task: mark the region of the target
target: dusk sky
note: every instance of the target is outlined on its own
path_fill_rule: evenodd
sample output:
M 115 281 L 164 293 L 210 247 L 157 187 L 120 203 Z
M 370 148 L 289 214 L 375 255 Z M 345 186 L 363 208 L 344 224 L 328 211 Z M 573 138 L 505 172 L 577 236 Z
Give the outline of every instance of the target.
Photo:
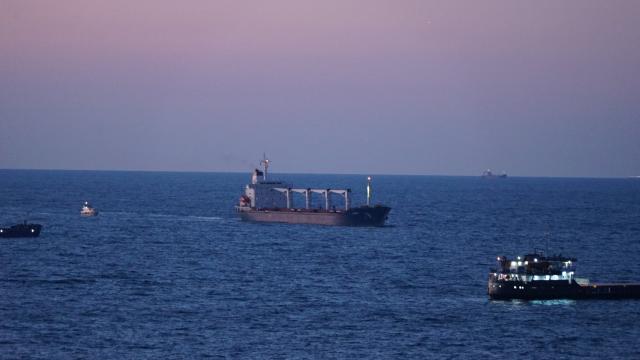
M 205 171 L 250 171 L 266 151 L 274 172 L 322 173 L 479 175 L 486 168 L 516 176 L 640 176 L 640 1 L 331 1 L 106 1 L 66 0 L 56 1 L 0 0 L 0 168 Z

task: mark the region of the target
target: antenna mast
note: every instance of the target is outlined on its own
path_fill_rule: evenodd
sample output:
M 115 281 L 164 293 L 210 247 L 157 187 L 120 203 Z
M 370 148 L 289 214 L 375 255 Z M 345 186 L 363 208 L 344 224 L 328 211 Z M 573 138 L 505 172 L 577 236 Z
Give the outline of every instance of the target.
M 373 177 L 369 176 L 367 178 L 367 206 L 370 206 L 371 198 L 372 187 L 371 184 L 372 178 Z
M 266 154 L 267 153 L 263 153 L 263 160 L 261 160 L 260 164 L 264 166 L 263 180 L 267 181 L 267 174 L 270 161 L 270 160 L 267 159 Z

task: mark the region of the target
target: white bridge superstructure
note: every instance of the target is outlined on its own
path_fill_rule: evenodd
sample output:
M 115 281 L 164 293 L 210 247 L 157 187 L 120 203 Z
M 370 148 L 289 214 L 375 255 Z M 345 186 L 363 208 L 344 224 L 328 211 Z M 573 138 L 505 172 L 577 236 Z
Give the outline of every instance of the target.
M 265 159 L 262 162 L 265 168 L 264 172 L 257 169 L 254 170 L 252 177 L 252 182 L 246 186 L 245 192 L 241 200 L 241 207 L 246 207 L 256 209 L 276 209 L 280 208 L 293 209 L 293 200 L 294 194 L 304 194 L 305 204 L 304 210 L 312 210 L 312 202 L 313 194 L 320 194 L 324 199 L 324 210 L 328 211 L 336 210 L 332 205 L 332 194 L 338 195 L 344 197 L 344 210 L 347 211 L 351 209 L 351 189 L 325 189 L 303 188 L 294 188 L 285 183 L 278 181 L 268 180 L 266 171 L 268 167 L 269 161 Z

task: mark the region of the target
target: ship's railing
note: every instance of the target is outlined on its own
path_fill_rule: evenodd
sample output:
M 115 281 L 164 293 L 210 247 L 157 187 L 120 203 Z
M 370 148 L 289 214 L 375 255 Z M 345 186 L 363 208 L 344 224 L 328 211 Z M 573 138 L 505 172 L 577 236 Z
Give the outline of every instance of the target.
M 564 272 L 557 274 L 537 274 L 525 273 L 503 272 L 496 272 L 494 276 L 499 280 L 504 281 L 533 282 L 531 281 L 571 281 L 574 277 L 574 272 Z

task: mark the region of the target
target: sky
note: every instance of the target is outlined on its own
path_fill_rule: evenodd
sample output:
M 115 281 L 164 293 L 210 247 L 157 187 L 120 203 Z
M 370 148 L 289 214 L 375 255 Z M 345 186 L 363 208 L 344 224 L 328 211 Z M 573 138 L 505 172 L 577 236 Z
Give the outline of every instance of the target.
M 266 151 L 273 172 L 384 174 L 479 175 L 487 168 L 517 176 L 567 176 L 606 177 L 640 176 L 640 1 L 543 0 L 529 1 L 294 0 L 248 1 L 62 0 L 58 1 L 0 0 L 0 168 L 195 171 L 251 171 Z

